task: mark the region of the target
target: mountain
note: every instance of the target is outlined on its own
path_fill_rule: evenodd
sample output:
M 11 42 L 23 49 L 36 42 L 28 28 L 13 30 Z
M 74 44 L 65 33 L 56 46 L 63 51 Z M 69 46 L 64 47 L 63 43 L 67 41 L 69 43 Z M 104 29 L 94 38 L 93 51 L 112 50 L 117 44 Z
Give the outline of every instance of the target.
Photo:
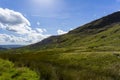
M 14 49 L 4 50 L 0 51 L 0 58 L 14 62 L 15 66 L 19 68 L 25 66 L 37 72 L 40 78 L 40 80 L 120 80 L 120 12 L 116 12 L 114 13 L 109 15 L 79 27 L 71 31 L 70 31 L 66 34 L 58 36 L 52 36 L 43 40 L 40 42 L 25 47 Z M 17 78 L 15 73 L 13 78 Z
M 0 47 L 0 50 L 7 50 L 4 48 Z
M 23 47 L 23 45 L 0 45 L 0 48 L 3 49 L 7 49 L 16 48 Z
M 101 18 L 97 20 L 93 21 L 89 23 L 79 27 L 71 31 L 70 31 L 66 34 L 58 36 L 52 36 L 43 40 L 42 41 L 35 44 L 33 44 L 29 46 L 26 47 L 31 48 L 36 48 L 43 49 L 54 48 L 71 47 L 84 47 L 82 46 L 89 48 L 94 48 L 104 46 L 104 47 L 107 46 L 108 48 L 112 48 L 112 49 L 117 46 L 118 47 L 120 47 L 120 33 L 119 35 L 120 31 L 120 11 L 116 12 Z

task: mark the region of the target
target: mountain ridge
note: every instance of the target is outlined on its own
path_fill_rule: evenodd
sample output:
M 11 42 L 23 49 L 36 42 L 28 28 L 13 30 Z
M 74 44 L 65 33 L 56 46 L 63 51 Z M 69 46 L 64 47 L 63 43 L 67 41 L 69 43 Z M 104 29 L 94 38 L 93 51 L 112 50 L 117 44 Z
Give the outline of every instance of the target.
M 43 40 L 42 41 L 35 44 L 33 44 L 26 47 L 31 48 L 37 48 L 42 49 L 57 48 L 68 47 L 72 46 L 74 47 L 78 46 L 76 47 L 84 46 L 89 44 L 91 46 L 89 42 L 92 40 L 88 40 L 88 42 L 86 41 L 88 43 L 83 44 L 83 43 L 86 39 L 87 38 L 92 37 L 90 38 L 95 38 L 95 35 L 99 35 L 100 34 L 108 31 L 112 28 L 119 28 L 120 20 L 120 11 L 119 11 L 117 12 L 116 12 L 101 18 L 96 20 L 84 25 L 77 28 L 73 30 L 68 32 L 67 34 L 56 36 L 52 36 Z M 101 40 L 106 37 L 104 35 L 106 34 L 104 34 L 102 35 L 100 40 Z M 119 27 L 114 27 L 117 25 Z M 101 42 L 101 44 L 103 43 L 105 42 Z M 114 34 L 116 34 L 115 32 Z M 93 41 L 92 43 L 94 43 Z
M 77 32 L 82 32 L 87 29 L 96 29 L 103 28 L 105 26 L 115 23 L 118 23 L 116 22 L 120 23 L 120 11 L 116 12 L 113 13 L 108 15 L 101 18 L 88 23 L 73 30 L 68 33 L 71 33 L 75 31 L 75 30 L 79 30 L 79 29 L 81 30 Z M 109 20 L 110 19 L 112 20 Z M 110 26 L 108 26 L 108 27 L 109 27 Z
M 11 49 L 23 47 L 25 45 L 0 45 L 0 48 L 7 49 Z

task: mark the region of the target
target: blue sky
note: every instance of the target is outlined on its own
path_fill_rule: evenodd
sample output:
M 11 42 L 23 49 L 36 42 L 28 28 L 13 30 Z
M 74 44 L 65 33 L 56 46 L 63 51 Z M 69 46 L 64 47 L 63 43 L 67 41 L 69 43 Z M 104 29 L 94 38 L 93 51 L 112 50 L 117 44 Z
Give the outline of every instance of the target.
M 58 35 L 63 34 L 69 31 L 70 30 L 78 27 L 93 20 L 97 19 L 101 17 L 117 11 L 120 10 L 120 0 L 13 0 L 15 1 L 7 0 L 0 0 L 0 6 L 1 10 L 5 12 L 5 13 L 8 12 L 15 15 L 15 14 L 13 13 L 18 12 L 22 15 L 18 21 L 21 19 L 24 19 L 22 24 L 26 24 L 27 28 L 26 28 L 22 31 L 23 30 L 19 31 L 22 25 L 18 28 L 18 25 L 16 28 L 16 25 L 11 26 L 10 22 L 11 22 L 9 19 L 9 22 L 10 23 L 2 23 L 3 19 L 0 19 L 0 23 L 3 24 L 4 28 L 2 27 L 0 27 L 0 44 L 28 44 L 37 42 L 49 36 L 54 35 Z M 25 29 L 28 29 L 29 26 L 31 29 L 29 30 L 31 34 L 25 33 Z M 3 18 L 4 15 L 0 12 L 2 16 L 1 18 Z M 33 33 L 35 34 L 33 36 L 29 36 Z M 13 27 L 17 29 L 14 29 L 13 31 Z M 19 38 L 18 40 L 14 38 Z M 23 32 L 23 34 L 19 33 L 22 32 Z M 8 37 L 3 37 L 3 36 L 7 36 Z M 10 19 L 14 19 L 12 18 L 8 18 Z M 22 39 L 20 42 L 19 40 Z M 11 9 L 12 11 L 12 12 L 10 11 Z M 29 21 L 30 25 L 28 23 Z M 18 29 L 17 30 L 17 31 L 14 30 Z M 22 40 L 23 39 L 25 39 L 26 40 Z M 21 15 L 16 15 L 19 16 Z M 27 20 L 28 22 L 25 21 Z M 13 17 L 12 15 L 11 17 Z M 7 24 L 7 28 L 6 26 Z M 27 40 L 28 38 L 28 42 Z M 6 10 L 7 9 L 9 10 Z M 13 22 L 12 23 L 13 25 Z

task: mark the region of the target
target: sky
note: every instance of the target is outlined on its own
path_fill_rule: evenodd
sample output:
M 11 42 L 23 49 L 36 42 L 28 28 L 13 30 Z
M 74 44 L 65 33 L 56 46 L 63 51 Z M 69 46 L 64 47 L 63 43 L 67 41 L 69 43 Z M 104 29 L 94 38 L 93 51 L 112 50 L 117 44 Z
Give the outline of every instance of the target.
M 55 35 L 61 35 L 67 33 L 67 32 L 83 25 L 94 20 L 102 17 L 112 13 L 120 10 L 120 0 L 0 0 L 0 45 L 16 44 L 25 45 L 32 44 L 40 41 L 50 36 Z

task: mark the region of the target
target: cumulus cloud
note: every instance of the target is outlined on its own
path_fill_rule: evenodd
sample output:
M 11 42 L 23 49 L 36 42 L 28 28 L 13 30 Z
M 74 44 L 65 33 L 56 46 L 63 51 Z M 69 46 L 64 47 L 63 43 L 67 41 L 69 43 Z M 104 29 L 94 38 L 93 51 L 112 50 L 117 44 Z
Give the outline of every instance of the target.
M 9 9 L 6 9 L 0 8 L 0 28 L 12 31 L 14 31 L 20 34 L 24 34 L 24 32 L 27 32 L 32 29 L 28 26 L 31 26 L 30 22 L 20 13 Z
M 5 42 L 9 43 L 22 42 L 26 42 L 27 40 L 25 38 L 21 37 L 17 37 L 13 35 L 4 34 L 0 34 L 0 43 L 4 43 Z
M 47 30 L 46 29 L 36 28 L 36 31 L 40 33 L 47 32 Z
M 51 35 L 43 35 L 43 33 L 47 31 L 46 29 L 36 28 L 37 29 L 32 29 L 30 22 L 19 12 L 17 12 L 13 10 L 0 8 L 0 30 L 6 30 L 10 32 L 13 32 L 15 34 L 15 35 L 8 34 L 0 34 L 0 42 L 21 42 L 19 43 L 25 42 L 34 43 L 40 41 L 45 38 Z M 17 35 L 18 36 L 14 36 L 16 35 Z M 17 37 L 20 36 L 22 37 Z
M 67 32 L 60 29 L 58 30 L 57 31 L 58 35 L 66 34 Z

